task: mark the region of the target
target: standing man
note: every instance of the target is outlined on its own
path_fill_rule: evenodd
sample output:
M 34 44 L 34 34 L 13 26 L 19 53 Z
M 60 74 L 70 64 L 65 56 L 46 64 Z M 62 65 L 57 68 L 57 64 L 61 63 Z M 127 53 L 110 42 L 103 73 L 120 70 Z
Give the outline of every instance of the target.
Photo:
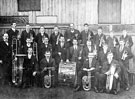
M 97 51 L 101 51 L 99 50 L 103 47 L 102 46 L 106 41 L 106 37 L 103 33 L 102 27 L 99 27 L 98 29 L 98 33 L 96 34 L 94 38 L 94 42 L 96 45 Z
M 124 31 L 121 33 L 123 33 L 121 37 L 120 35 L 120 40 L 123 39 L 125 43 L 125 46 L 130 48 L 130 50 L 133 45 L 132 37 L 128 35 L 126 30 L 122 30 Z
M 129 83 L 129 77 L 128 72 L 129 74 L 128 70 L 129 72 L 129 58 L 130 60 L 133 56 L 132 52 L 131 54 L 131 49 L 130 48 L 125 46 L 125 42 L 124 39 L 121 39 L 120 41 L 120 45 L 118 49 L 117 47 L 116 54 L 116 58 L 115 56 L 116 60 L 118 60 L 121 65 L 122 81 L 123 87 L 126 88 L 124 89 L 128 91 L 130 86 Z
M 38 69 L 38 64 L 37 60 L 35 56 L 33 56 L 33 51 L 32 47 L 29 47 L 27 51 L 27 55 L 24 59 L 23 65 L 24 69 L 24 71 L 23 75 L 24 73 L 23 78 L 23 87 L 25 88 L 27 86 L 34 86 L 35 83 L 36 85 L 38 81 L 36 81 L 38 80 L 34 78 L 36 77 L 34 77 L 38 71 L 39 67 Z
M 67 29 L 64 35 L 64 36 L 66 43 L 67 48 L 68 50 L 70 46 L 71 47 L 73 45 L 72 42 L 73 38 L 79 39 L 80 38 L 80 34 L 79 30 L 78 30 L 74 28 L 74 24 L 72 23 L 71 22 L 69 29 Z
M 7 33 L 4 33 L 3 36 L 3 41 L 0 42 L 0 54 L 2 62 L 2 70 L 0 70 L 4 73 L 3 74 L 2 76 L 4 77 L 2 77 L 5 83 L 10 83 L 11 85 L 12 79 L 12 75 L 11 77 L 12 73 L 12 64 L 11 66 L 12 59 L 12 55 L 11 46 L 8 39 L 9 39 L 9 37 Z
M 27 45 L 26 44 L 26 39 L 29 38 L 30 38 L 32 42 L 34 41 L 35 37 L 35 33 L 32 29 L 31 31 L 31 28 L 29 24 L 26 24 L 26 28 L 23 32 L 22 30 L 21 39 L 21 46 Z
M 11 29 L 10 29 L 5 33 L 7 33 L 9 37 L 9 41 L 10 45 L 11 45 L 13 37 L 14 38 L 19 38 L 19 32 L 16 28 L 16 23 L 12 23 L 11 25 Z
M 93 45 L 94 41 L 93 43 L 94 36 L 93 32 L 89 30 L 89 26 L 86 22 L 84 25 L 84 30 L 82 31 L 80 35 L 81 43 L 85 45 L 86 45 L 86 41 L 89 40 L 91 40 Z
M 118 47 L 119 43 L 118 45 L 118 40 L 114 35 L 113 31 L 110 31 L 110 34 L 106 41 L 109 49 L 110 49 L 112 52 L 114 48 Z

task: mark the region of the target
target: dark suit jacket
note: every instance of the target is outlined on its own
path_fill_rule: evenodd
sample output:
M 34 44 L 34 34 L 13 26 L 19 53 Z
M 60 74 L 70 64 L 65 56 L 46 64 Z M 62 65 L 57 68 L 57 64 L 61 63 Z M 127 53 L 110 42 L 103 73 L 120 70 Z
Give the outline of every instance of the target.
M 7 63 L 11 62 L 12 56 L 12 49 L 10 44 L 8 45 L 3 41 L 1 41 L 0 44 L 0 55 L 3 62 L 3 63 Z
M 67 54 L 68 59 L 74 62 L 76 62 L 79 56 L 80 58 L 81 56 L 81 47 L 78 46 L 76 50 L 72 47 L 74 46 L 70 47 L 70 48 Z M 76 51 L 77 55 L 76 57 L 74 53 L 74 52 Z
M 40 68 L 41 72 L 45 67 L 55 67 L 55 60 L 54 59 L 50 57 L 49 62 L 47 62 L 46 58 L 43 58 L 40 62 Z
M 100 35 L 100 37 L 97 33 L 94 37 L 94 45 L 95 43 L 98 51 L 100 50 L 99 46 L 101 38 L 103 38 L 106 43 L 106 36 L 103 34 Z
M 66 43 L 66 45 L 68 48 L 72 46 L 73 44 L 72 45 L 72 40 L 75 38 L 77 38 L 77 39 L 80 38 L 80 34 L 79 30 L 74 29 L 74 31 L 75 32 L 71 33 L 71 29 L 67 29 L 65 32 L 64 36 Z M 70 39 L 70 41 L 67 41 L 67 39 Z M 78 34 L 78 36 L 76 37 L 76 34 Z
M 35 38 L 35 40 L 37 43 L 38 47 L 41 45 L 42 41 L 43 36 L 44 36 L 48 38 L 49 40 L 49 37 L 47 33 L 44 33 L 44 34 L 42 37 L 41 33 L 38 33 Z
M 36 57 L 32 55 L 31 60 L 30 58 L 29 60 L 27 55 L 24 59 L 23 65 L 26 70 L 29 69 L 31 69 L 33 71 L 38 71 L 39 70 L 38 63 Z
M 10 28 L 7 32 L 9 36 L 9 42 L 11 46 L 12 40 L 13 37 L 17 38 L 18 34 L 19 36 L 19 31 L 17 30 L 15 30 L 15 32 L 11 29 Z
M 110 69 L 112 65 L 116 65 L 116 67 L 115 74 L 117 72 L 119 74 L 121 70 L 121 69 L 120 65 L 118 61 L 113 59 L 110 65 L 108 62 L 109 61 L 105 61 L 103 64 L 102 71 L 101 69 L 102 73 L 106 73 L 109 69 L 110 71 Z
M 26 45 L 26 39 L 29 38 L 31 37 L 29 36 L 33 36 L 34 40 L 35 38 L 35 32 L 32 30 L 30 30 L 28 34 L 25 29 L 23 32 L 22 30 L 21 39 L 21 44 L 22 46 Z
M 126 35 L 125 39 L 123 35 L 121 37 L 120 35 L 120 40 L 123 39 L 124 39 L 125 43 L 128 42 L 129 46 L 130 49 L 133 45 L 132 37 L 128 35 Z
M 83 30 L 80 35 L 81 43 L 85 45 L 86 45 L 86 41 L 89 39 L 88 36 L 89 34 L 91 37 L 90 39 L 93 43 L 94 36 L 93 32 L 89 30 L 88 31 L 86 34 L 85 30 Z
M 88 59 L 88 53 L 92 53 L 94 50 L 94 46 L 91 46 L 91 50 L 90 52 L 87 46 L 86 46 L 83 48 L 82 57 L 84 61 L 87 59 Z

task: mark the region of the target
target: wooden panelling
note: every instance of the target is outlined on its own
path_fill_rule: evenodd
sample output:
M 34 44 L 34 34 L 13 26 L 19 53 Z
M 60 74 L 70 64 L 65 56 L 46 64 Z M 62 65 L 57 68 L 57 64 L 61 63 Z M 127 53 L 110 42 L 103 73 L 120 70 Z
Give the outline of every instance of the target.
M 90 24 L 97 24 L 98 16 L 97 10 L 98 4 L 98 0 L 41 0 L 41 11 L 37 11 L 23 12 L 18 12 L 18 9 L 17 0 L 0 0 L 0 16 L 6 16 L 23 15 L 29 15 L 29 22 L 32 23 L 36 23 L 36 16 L 41 15 L 54 16 L 55 14 L 58 18 L 58 23 L 75 23 L 76 27 L 80 29 L 85 22 L 86 22 Z
M 121 23 L 124 24 L 135 24 L 135 0 L 122 0 L 121 7 L 122 5 L 121 10 Z

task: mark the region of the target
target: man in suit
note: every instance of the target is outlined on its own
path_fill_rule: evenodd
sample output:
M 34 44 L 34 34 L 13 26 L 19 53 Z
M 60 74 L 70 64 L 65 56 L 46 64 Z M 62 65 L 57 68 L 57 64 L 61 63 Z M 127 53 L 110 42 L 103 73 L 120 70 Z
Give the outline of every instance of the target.
M 121 37 L 120 35 L 120 40 L 123 39 L 125 43 L 125 46 L 130 48 L 130 50 L 133 45 L 132 37 L 128 35 L 126 30 L 123 30 L 122 35 Z
M 92 53 L 95 49 L 93 43 L 92 45 L 92 41 L 88 40 L 87 42 L 86 40 L 86 46 L 83 48 L 82 57 L 84 61 L 88 58 L 88 53 Z
M 3 70 L 0 70 L 4 73 L 3 74 L 2 76 L 4 77 L 2 77 L 5 83 L 11 83 L 12 81 L 12 75 L 11 77 L 12 73 L 12 64 L 11 66 L 12 58 L 12 53 L 11 49 L 12 51 L 11 46 L 8 39 L 9 39 L 9 37 L 7 33 L 4 33 L 3 36 L 3 41 L 0 42 L 0 53 L 2 64 L 2 68 L 1 69 Z
M 70 60 L 72 62 L 77 62 L 77 61 L 81 56 L 81 49 L 79 45 L 78 47 L 78 43 L 77 39 L 73 39 L 73 46 L 70 47 L 67 55 L 68 59 L 68 62 Z
M 99 86 L 100 90 L 99 88 L 100 91 L 106 89 L 108 93 L 109 92 L 112 92 L 113 94 L 117 94 L 117 84 L 120 79 L 120 75 L 121 67 L 118 61 L 113 59 L 113 53 L 112 52 L 108 52 L 107 55 L 107 61 L 104 62 L 103 65 L 102 69 L 100 74 L 98 74 L 99 78 L 98 80 L 100 81 L 100 88 Z
M 42 42 L 43 42 L 43 40 L 46 36 L 49 40 L 49 37 L 47 33 L 45 33 L 45 31 L 44 26 L 40 26 L 40 32 L 36 35 L 35 40 L 37 43 L 38 47 L 40 47 Z
M 94 44 L 96 44 L 96 47 L 99 52 L 100 50 L 102 47 L 102 46 L 106 41 L 106 37 L 103 33 L 102 27 L 100 27 L 98 28 L 98 32 L 94 37 Z
M 26 24 L 26 28 L 23 32 L 22 30 L 21 39 L 21 46 L 27 45 L 26 44 L 26 39 L 29 38 L 33 41 L 32 42 L 34 41 L 35 37 L 35 33 L 32 29 L 31 31 L 31 28 L 29 24 Z
M 32 44 L 32 40 L 30 38 L 26 38 L 26 43 L 23 48 L 22 52 L 24 53 L 22 54 L 27 54 L 28 50 L 29 47 L 33 47 Z
M 98 72 L 98 68 L 99 64 L 98 60 L 96 56 L 96 52 L 94 50 L 93 52 L 89 52 L 87 55 L 87 57 L 84 61 L 82 65 L 82 66 L 78 72 L 77 79 L 77 86 L 75 87 L 75 91 L 76 91 L 80 90 L 82 82 L 82 77 L 86 75 L 88 76 L 88 71 L 91 72 L 91 75 L 94 76 L 96 71 L 97 72 Z M 97 80 L 94 79 L 94 83 L 91 82 L 93 87 L 95 88 L 96 86 Z M 93 59 L 90 60 L 91 55 L 89 54 L 92 53 L 93 53 L 94 56 Z
M 113 31 L 110 31 L 110 34 L 106 41 L 107 44 L 109 49 L 113 51 L 113 49 L 119 45 L 119 43 L 117 37 L 115 37 Z
M 46 51 L 44 55 L 46 56 L 40 61 L 41 78 L 42 82 L 43 85 L 43 80 L 45 75 L 48 75 L 49 72 L 47 68 L 50 67 L 52 67 L 51 71 L 52 71 L 51 75 L 53 75 L 52 80 L 52 84 L 54 87 L 56 83 L 55 82 L 55 73 L 56 75 L 55 68 L 56 68 L 55 61 L 51 56 L 51 52 L 50 51 Z
M 66 47 L 68 48 L 72 46 L 73 45 L 72 42 L 73 38 L 78 39 L 80 38 L 80 34 L 79 30 L 78 30 L 74 28 L 74 24 L 72 23 L 71 22 L 69 29 L 66 30 L 64 36 L 66 43 Z
M 107 53 L 110 51 L 107 44 L 105 44 L 107 43 L 103 44 L 103 49 L 102 47 L 98 54 L 98 57 L 100 66 L 103 66 L 103 64 L 107 59 Z
M 66 65 L 67 53 L 67 52 L 65 44 L 65 40 L 64 36 L 61 36 L 60 39 L 60 41 L 58 45 L 58 54 L 60 55 L 61 61 L 63 61 Z
M 89 30 L 89 26 L 86 22 L 84 25 L 84 29 L 81 33 L 80 36 L 81 44 L 87 45 L 86 44 L 87 40 L 91 40 L 93 45 L 94 41 L 93 43 L 94 36 L 93 32 Z
M 19 36 L 19 32 L 16 28 L 16 23 L 12 23 L 11 25 L 11 29 L 10 29 L 5 33 L 7 33 L 9 37 L 9 40 L 10 46 L 12 42 L 12 38 L 21 38 Z
M 33 77 L 36 76 L 37 71 L 38 73 L 38 69 L 39 69 L 37 60 L 35 56 L 33 56 L 33 51 L 32 47 L 29 47 L 27 51 L 27 55 L 24 59 L 23 65 L 24 69 L 23 73 L 24 71 L 23 76 L 23 87 L 25 88 L 27 86 L 35 86 L 33 85 L 38 83 L 37 78 Z
M 115 55 L 116 55 L 115 59 L 118 60 L 121 65 L 122 77 L 122 82 L 124 88 L 126 88 L 124 89 L 128 91 L 130 86 L 129 83 L 128 70 L 129 72 L 129 58 L 130 60 L 133 56 L 132 52 L 131 52 L 130 48 L 125 46 L 125 42 L 124 39 L 121 39 L 120 41 L 120 45 L 116 50 Z
M 39 57 L 39 63 L 43 57 L 44 59 L 44 52 L 48 51 L 52 52 L 52 46 L 53 45 L 49 44 L 49 41 L 47 37 L 46 36 L 43 40 L 43 43 L 41 44 L 41 48 L 40 48 L 38 53 Z

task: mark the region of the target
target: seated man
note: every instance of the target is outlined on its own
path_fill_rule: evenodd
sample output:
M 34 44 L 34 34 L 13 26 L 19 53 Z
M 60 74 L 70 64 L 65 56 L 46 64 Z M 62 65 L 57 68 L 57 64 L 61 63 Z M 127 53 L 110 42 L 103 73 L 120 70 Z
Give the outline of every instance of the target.
M 37 73 L 38 69 L 38 64 L 37 60 L 35 56 L 34 57 L 32 51 L 33 53 L 33 51 L 31 47 L 29 47 L 27 51 L 28 53 L 26 57 L 25 56 L 23 64 L 24 70 L 24 71 L 23 75 L 24 73 L 23 78 L 23 88 L 25 88 L 27 86 L 33 86 L 33 85 L 38 83 L 36 81 L 38 80 L 33 76 L 35 76 L 35 72 L 34 74 L 35 70 Z
M 64 64 L 66 61 L 67 56 L 66 58 L 67 55 L 67 52 L 65 44 L 65 39 L 62 35 L 60 38 L 60 42 L 58 44 L 58 53 L 60 56 L 62 62 L 63 60 Z
M 51 52 L 50 51 L 46 51 L 44 55 L 45 55 L 45 59 L 44 57 L 40 62 L 40 69 L 41 73 L 40 71 L 41 76 L 42 86 L 44 86 L 44 79 L 45 75 L 48 75 L 49 77 L 49 69 L 47 68 L 51 67 L 52 68 L 51 71 L 51 78 L 52 84 L 51 82 L 52 86 L 55 86 L 55 76 L 56 72 L 55 74 L 55 69 L 56 65 L 55 67 L 55 61 L 51 56 Z
M 119 62 L 113 59 L 113 54 L 112 52 L 108 52 L 107 57 L 107 61 L 104 62 L 103 65 L 101 72 L 101 73 L 96 74 L 98 78 L 99 82 L 99 86 L 100 85 L 98 89 L 101 93 L 102 92 L 106 89 L 107 92 L 112 92 L 113 94 L 117 94 L 118 90 L 117 92 L 118 82 L 120 79 L 120 72 L 121 70 Z
M 86 75 L 88 76 L 88 72 L 91 72 L 91 76 L 94 76 L 96 74 L 94 73 L 98 71 L 98 67 L 99 65 L 98 60 L 96 56 L 96 51 L 93 52 L 95 53 L 89 53 L 87 59 L 86 58 L 83 64 L 83 66 L 82 66 L 80 71 L 78 71 L 77 84 L 76 89 L 75 87 L 75 91 L 81 90 L 80 89 L 82 82 L 82 78 L 85 74 Z M 95 56 L 93 58 L 89 58 L 92 56 L 89 54 L 93 54 Z M 95 84 L 94 85 L 95 87 Z
M 29 47 L 33 47 L 32 44 L 32 42 L 30 38 L 28 38 L 26 39 L 26 43 L 27 44 L 23 45 L 22 53 L 24 54 L 28 54 L 27 53 Z
M 73 46 L 70 47 L 68 51 L 67 56 L 68 57 L 67 61 L 68 63 L 70 59 L 71 62 L 77 62 L 78 58 L 82 56 L 80 56 L 81 54 L 81 48 L 82 47 L 78 46 L 78 42 L 77 39 L 73 39 Z
M 42 41 L 41 46 L 39 50 L 38 49 L 39 62 L 40 62 L 42 58 L 43 60 L 44 56 L 44 52 L 49 51 L 53 52 L 52 51 L 52 46 L 53 45 L 49 44 L 49 41 L 47 37 L 44 37 L 43 39 L 43 43 Z

